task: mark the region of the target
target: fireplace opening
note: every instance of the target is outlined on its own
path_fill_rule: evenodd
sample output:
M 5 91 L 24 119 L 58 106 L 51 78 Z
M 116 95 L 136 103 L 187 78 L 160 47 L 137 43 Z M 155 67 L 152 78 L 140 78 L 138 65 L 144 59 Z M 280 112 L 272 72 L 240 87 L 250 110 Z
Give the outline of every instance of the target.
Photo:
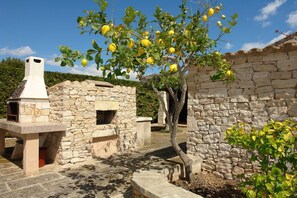
M 116 111 L 110 110 L 105 111 L 97 110 L 96 113 L 96 125 L 110 124 L 112 121 L 115 115 Z
M 18 122 L 19 109 L 19 105 L 18 102 L 9 102 L 7 106 L 7 120 L 9 121 L 13 121 Z

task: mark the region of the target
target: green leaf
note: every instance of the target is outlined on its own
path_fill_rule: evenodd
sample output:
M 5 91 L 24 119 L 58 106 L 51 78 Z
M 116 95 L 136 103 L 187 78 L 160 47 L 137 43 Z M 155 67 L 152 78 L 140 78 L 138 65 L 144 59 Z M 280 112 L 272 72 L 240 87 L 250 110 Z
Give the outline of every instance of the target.
M 129 7 L 125 9 L 125 16 L 121 19 L 124 21 L 125 25 L 129 27 L 131 23 L 135 20 L 136 14 L 136 12 L 132 6 L 129 6 Z
M 60 65 L 62 66 L 66 66 L 66 62 L 64 61 L 62 61 Z
M 273 185 L 270 183 L 266 183 L 265 185 L 268 191 L 271 193 L 273 192 Z
M 104 62 L 103 61 L 101 57 L 101 53 L 97 53 L 95 56 L 95 64 L 96 62 L 97 66 L 101 64 L 100 63 Z
M 104 0 L 94 0 L 94 2 L 98 4 L 102 12 L 104 12 L 108 6 L 108 2 Z
M 101 49 L 98 45 L 94 39 L 92 41 L 92 45 L 94 49 L 98 50 L 102 50 Z

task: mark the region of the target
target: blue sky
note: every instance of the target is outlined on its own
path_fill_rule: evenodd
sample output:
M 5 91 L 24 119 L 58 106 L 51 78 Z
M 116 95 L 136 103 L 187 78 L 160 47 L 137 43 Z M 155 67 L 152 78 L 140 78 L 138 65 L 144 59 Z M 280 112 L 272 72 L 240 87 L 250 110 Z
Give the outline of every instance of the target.
M 0 16 L 1 20 L 0 41 L 0 60 L 7 57 L 13 57 L 24 59 L 29 56 L 43 57 L 47 61 L 45 70 L 93 75 L 100 75 L 100 71 L 97 71 L 95 65 L 91 63 L 85 68 L 78 65 L 74 67 L 61 67 L 53 61 L 54 57 L 59 55 L 59 45 L 67 45 L 74 49 L 84 51 L 91 47 L 91 39 L 102 40 L 102 37 L 96 37 L 88 35 L 80 35 L 80 31 L 77 27 L 76 18 L 84 15 L 83 10 L 97 9 L 97 5 L 91 0 L 30 0 L 22 1 L 0 0 Z M 238 24 L 233 30 L 231 34 L 223 38 L 227 41 L 220 44 L 218 50 L 225 52 L 234 52 L 242 49 L 247 50 L 254 48 L 262 48 L 271 43 L 283 37 L 283 34 L 275 33 L 275 30 L 279 30 L 285 34 L 287 34 L 297 31 L 297 0 L 223 0 L 217 2 L 225 5 L 222 13 L 227 16 L 235 13 L 239 14 Z M 133 6 L 135 9 L 143 11 L 147 16 L 151 16 L 158 4 L 164 10 L 174 14 L 177 10 L 181 0 L 109 0 L 110 8 L 108 11 L 109 16 L 113 16 L 118 20 L 120 19 L 124 10 L 128 6 Z M 194 9 L 198 6 L 198 0 L 189 0 L 188 6 Z M 217 21 L 217 18 L 211 19 Z

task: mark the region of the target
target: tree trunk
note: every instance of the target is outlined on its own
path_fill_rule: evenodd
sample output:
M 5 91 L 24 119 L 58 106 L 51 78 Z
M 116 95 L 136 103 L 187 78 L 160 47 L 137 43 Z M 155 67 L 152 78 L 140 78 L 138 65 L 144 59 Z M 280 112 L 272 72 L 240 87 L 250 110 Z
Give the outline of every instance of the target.
M 182 99 L 178 100 L 177 93 L 174 93 L 172 89 L 169 86 L 168 90 L 173 99 L 174 103 L 174 109 L 175 110 L 171 111 L 165 107 L 165 102 L 161 96 L 160 92 L 153 86 L 153 88 L 157 94 L 161 107 L 165 113 L 167 118 L 167 124 L 169 127 L 170 137 L 170 141 L 176 153 L 181 159 L 184 164 L 185 168 L 185 173 L 186 179 L 190 184 L 192 181 L 192 165 L 193 161 L 185 154 L 177 143 L 176 138 L 177 131 L 178 127 L 178 122 L 180 114 L 181 111 L 185 103 L 185 99 L 187 88 L 187 84 L 184 78 L 183 80 L 183 84 L 181 90 L 181 98 Z
M 170 135 L 171 133 L 170 141 L 173 147 L 177 154 L 181 159 L 184 164 L 185 168 L 185 175 L 186 179 L 190 184 L 193 180 L 192 175 L 192 165 L 193 161 L 185 154 L 177 143 L 176 138 L 177 129 L 177 125 L 170 125 L 172 126 L 171 128 L 169 124 L 170 130 Z

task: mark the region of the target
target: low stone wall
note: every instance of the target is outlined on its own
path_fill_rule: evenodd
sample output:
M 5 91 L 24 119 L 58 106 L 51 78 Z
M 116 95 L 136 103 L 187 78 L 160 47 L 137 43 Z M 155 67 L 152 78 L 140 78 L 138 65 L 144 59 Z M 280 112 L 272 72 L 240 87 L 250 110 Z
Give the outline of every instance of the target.
M 88 81 L 80 82 L 76 82 L 65 81 L 54 86 L 48 89 L 50 105 L 51 105 L 49 120 L 53 122 L 59 122 L 66 125 L 67 128 L 65 134 L 52 134 L 47 137 L 46 144 L 48 148 L 48 158 L 61 164 L 66 164 L 80 162 L 96 157 L 105 157 L 115 152 L 126 152 L 135 148 L 136 134 L 136 92 L 135 88 L 119 86 L 106 85 L 106 83 L 99 83 Z M 98 111 L 104 111 L 101 116 L 109 117 L 98 120 Z M 97 122 L 105 122 L 102 124 Z
M 162 163 L 162 166 L 157 169 L 145 170 L 138 170 L 134 172 L 131 180 L 132 190 L 132 197 L 135 198 L 167 198 L 165 197 L 172 198 L 170 197 L 178 198 L 182 198 L 186 197 L 187 198 L 196 197 L 200 198 L 201 196 L 195 194 L 180 187 L 178 187 L 170 183 L 179 179 L 185 177 L 185 169 L 181 160 L 178 156 L 167 160 L 167 163 Z M 192 169 L 192 174 L 197 174 L 201 173 L 201 166 L 202 160 L 199 156 L 194 156 L 188 155 L 193 160 Z
M 248 52 L 240 51 L 235 54 L 226 54 L 226 58 L 230 61 L 238 79 L 234 83 L 227 85 L 222 82 L 214 82 L 210 80 L 210 76 L 215 73 L 209 68 L 205 68 L 198 70 L 197 67 L 191 67 L 189 74 L 188 93 L 189 93 L 188 108 L 188 153 L 199 156 L 203 158 L 203 168 L 212 172 L 218 176 L 229 179 L 236 178 L 237 175 L 242 174 L 248 177 L 254 172 L 259 170 L 258 164 L 254 164 L 249 162 L 246 151 L 229 146 L 224 139 L 224 132 L 231 126 L 239 122 L 245 122 L 259 128 L 270 120 L 283 120 L 289 117 L 297 121 L 297 100 L 296 96 L 297 74 L 297 45 L 294 43 L 287 43 L 280 46 L 270 46 L 261 50 L 255 49 Z
M 137 125 L 136 129 L 137 133 L 136 143 L 138 147 L 141 147 L 145 145 L 151 144 L 151 124 L 152 118 L 150 117 L 137 117 Z
M 131 180 L 132 190 L 132 197 L 135 198 L 172 198 L 170 197 L 179 198 L 202 198 L 202 197 L 184 189 L 180 187 L 178 187 L 168 182 L 166 175 L 153 171 L 138 171 L 133 173 L 133 176 Z

